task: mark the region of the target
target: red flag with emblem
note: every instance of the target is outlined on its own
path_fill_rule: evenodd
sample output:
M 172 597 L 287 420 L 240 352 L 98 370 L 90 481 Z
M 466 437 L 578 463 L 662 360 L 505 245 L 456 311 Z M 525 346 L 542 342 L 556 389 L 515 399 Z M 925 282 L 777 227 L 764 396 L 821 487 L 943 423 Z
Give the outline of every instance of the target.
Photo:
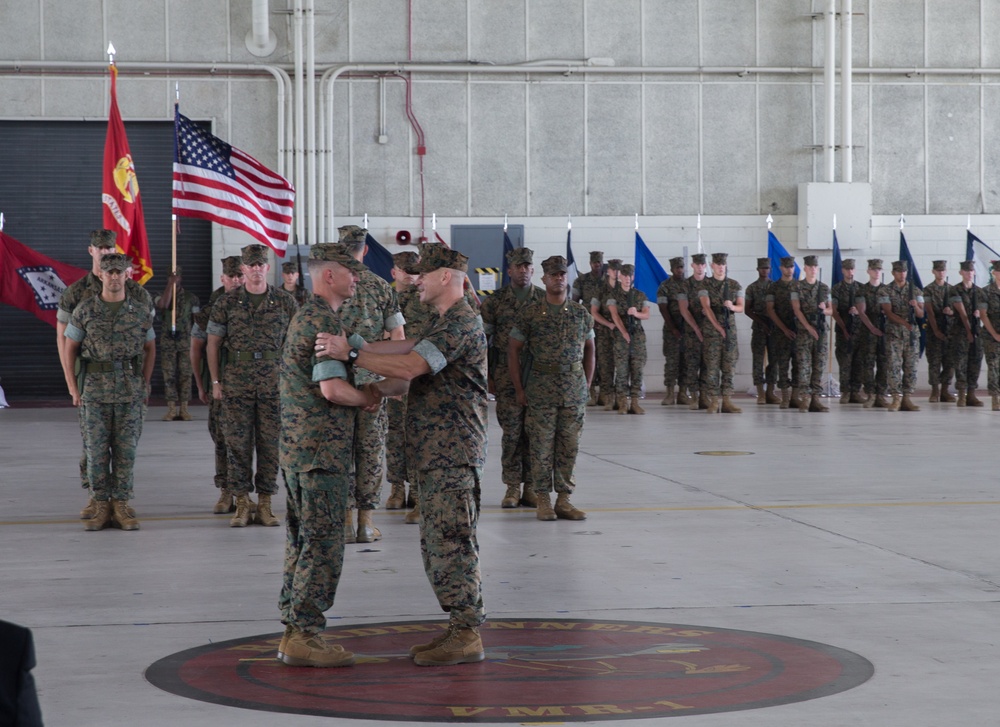
M 55 327 L 58 304 L 64 289 L 87 274 L 86 270 L 51 259 L 0 231 L 0 303 L 14 306 L 28 312 Z
M 111 79 L 109 120 L 104 152 L 102 196 L 104 228 L 117 232 L 116 246 L 118 251 L 131 257 L 133 262 L 132 271 L 133 278 L 141 284 L 145 284 L 153 274 L 136 170 L 129 149 L 128 141 L 118 106 L 116 90 L 117 67 L 110 65 Z

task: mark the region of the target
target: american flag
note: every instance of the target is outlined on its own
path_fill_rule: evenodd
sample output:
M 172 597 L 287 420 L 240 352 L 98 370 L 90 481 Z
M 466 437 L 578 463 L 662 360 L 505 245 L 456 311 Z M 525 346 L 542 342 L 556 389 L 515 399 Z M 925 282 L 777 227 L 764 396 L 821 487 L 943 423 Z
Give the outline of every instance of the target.
M 201 218 L 244 231 L 260 242 L 274 249 L 278 256 L 284 256 L 290 235 L 295 192 L 291 184 L 284 178 L 268 169 L 252 157 L 218 138 L 175 111 L 175 157 L 173 169 L 173 213 L 180 216 Z

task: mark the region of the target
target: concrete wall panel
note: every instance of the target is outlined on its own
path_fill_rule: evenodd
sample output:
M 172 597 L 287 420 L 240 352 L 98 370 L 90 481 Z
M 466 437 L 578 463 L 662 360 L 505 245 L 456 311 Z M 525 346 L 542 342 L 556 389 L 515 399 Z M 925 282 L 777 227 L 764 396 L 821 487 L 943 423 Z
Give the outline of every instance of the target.
M 354 2 L 350 3 L 350 61 L 355 62 L 406 61 L 408 51 L 408 23 L 406 2 L 402 0 L 366 0 L 362 3 Z
M 880 85 L 873 89 L 873 114 L 870 141 L 875 159 L 872 175 L 873 206 L 877 214 L 917 213 L 925 209 L 925 174 L 926 156 L 924 152 L 924 91 L 922 87 Z
M 701 5 L 702 58 L 701 65 L 713 66 L 756 65 L 756 19 L 755 0 L 702 0 Z
M 608 215 L 622 215 L 642 212 L 642 168 L 641 89 L 637 84 L 609 85 L 600 84 L 589 87 L 587 106 L 587 214 Z
M 683 86 L 651 85 L 646 89 L 645 138 L 645 214 L 696 214 L 700 209 L 699 180 L 698 87 L 692 84 Z
M 585 44 L 583 36 L 584 0 L 535 0 L 528 5 L 528 60 L 559 59 L 582 59 L 586 52 Z
M 639 0 L 588 0 L 586 4 L 586 57 L 613 58 L 618 66 L 633 66 L 642 64 L 641 7 Z
M 46 3 L 43 8 L 42 21 L 42 41 L 44 45 L 44 59 L 49 60 L 83 59 L 90 60 L 107 60 L 107 42 L 103 37 L 102 4 L 99 0 L 80 0 L 72 3 Z M 138 43 L 126 43 L 120 45 L 116 43 L 116 49 L 120 54 L 125 53 L 131 58 L 142 58 L 141 49 Z M 125 55 L 118 59 L 123 60 Z
M 981 62 L 983 66 L 995 68 L 1000 66 L 1000 45 L 994 40 L 1000 36 L 1000 3 L 990 2 L 983 0 L 982 10 L 981 10 L 983 22 L 982 37 L 986 38 L 987 42 L 981 45 Z
M 986 134 L 981 154 L 982 158 L 984 182 L 983 189 L 983 203 L 982 212 L 989 214 L 1000 213 L 1000 136 L 993 134 Z M 996 86 L 989 86 L 984 90 L 983 109 L 983 115 L 986 120 L 1000 118 L 1000 89 Z
M 921 66 L 925 65 L 924 48 L 924 3 L 911 0 L 879 0 L 871 3 L 869 20 L 872 25 L 871 42 L 871 66 L 886 66 L 890 67 L 909 66 Z
M 938 0 L 927 2 L 927 57 L 926 62 L 928 66 L 963 67 L 973 67 L 980 64 L 980 4 L 996 5 L 988 0 Z
M 794 66 L 809 65 L 813 46 L 813 26 L 820 23 L 810 18 L 811 8 L 811 0 L 759 0 L 760 17 L 758 23 L 759 64 L 765 66 Z
M 220 61 L 224 62 L 229 60 L 228 13 L 228 0 L 170 0 L 168 7 L 168 16 L 170 40 L 170 60 L 183 59 L 187 61 Z M 119 52 L 124 53 L 124 48 L 118 47 Z M 126 60 L 126 56 L 122 54 L 121 61 Z
M 0 96 L 3 100 L 4 117 L 15 118 L 44 115 L 44 95 L 45 81 L 35 77 L 18 77 L 0 77 Z
M 526 58 L 525 0 L 510 0 L 504 3 L 472 3 L 469 8 L 471 33 L 470 42 L 470 53 L 471 59 L 502 64 L 523 62 Z
M 349 20 L 351 13 L 348 0 L 316 0 L 316 15 L 315 19 L 317 63 L 342 63 L 348 61 L 350 40 Z M 279 45 L 275 55 L 282 51 L 282 43 L 291 50 L 294 37 L 286 29 L 287 24 L 280 20 L 281 16 L 272 14 L 271 27 L 277 34 Z M 290 51 L 279 57 L 291 57 Z
M 231 136 L 226 140 L 254 157 L 268 168 L 277 171 L 278 163 L 278 155 L 276 146 L 277 126 L 276 83 L 256 80 L 240 80 L 233 83 L 231 99 Z M 291 176 L 291 169 L 285 169 L 286 177 Z
M 468 21 L 466 0 L 412 0 L 412 11 L 413 59 L 419 61 L 463 61 L 468 59 Z
M 104 79 L 90 77 L 85 79 L 46 78 L 44 82 L 44 115 L 48 117 L 61 117 L 76 118 L 85 117 L 98 118 L 107 116 L 109 99 L 106 83 Z M 120 102 L 123 118 L 128 118 L 128 115 Z M 122 96 L 122 84 L 119 84 L 119 101 Z
M 583 88 L 577 84 L 555 84 L 532 85 L 529 89 L 529 215 L 582 215 L 584 210 L 584 172 L 582 158 L 584 147 L 584 127 L 585 110 Z
M 981 207 L 980 194 L 980 90 L 976 87 L 943 85 L 928 87 L 928 152 L 929 214 L 942 214 L 978 211 Z
M 414 153 L 414 142 L 404 110 L 405 85 L 388 81 L 386 88 L 386 144 L 378 144 L 379 120 L 378 110 L 379 94 L 377 82 L 369 82 L 362 84 L 353 84 L 351 102 L 353 114 L 350 132 L 351 144 L 351 167 L 353 178 L 351 214 L 381 216 L 397 214 L 410 209 L 410 155 Z M 431 84 L 421 84 L 418 91 L 421 102 L 420 120 L 426 130 L 433 125 L 433 118 L 424 112 L 431 90 Z M 416 209 L 419 210 L 419 194 Z
M 0 3 L 0 45 L 3 49 L 3 56 L 7 58 L 36 59 L 41 58 L 42 40 L 42 25 L 40 4 L 36 2 L 15 4 L 11 2 Z
M 713 84 L 704 86 L 702 103 L 704 214 L 758 214 L 757 183 L 757 162 L 755 106 L 755 85 L 749 84 Z
M 420 83 L 415 89 L 414 94 L 418 117 L 426 135 L 427 155 L 424 162 L 425 170 L 425 210 L 428 216 L 432 213 L 443 215 L 468 214 L 468 132 L 467 111 L 468 103 L 466 86 L 462 83 L 432 83 Z M 414 205 L 419 210 L 419 179 L 414 176 L 413 185 Z
M 759 164 L 760 168 L 760 204 L 762 213 L 779 214 L 797 214 L 797 184 L 813 180 L 813 153 L 810 149 L 812 131 L 810 122 L 812 90 L 807 84 L 781 85 L 761 84 L 759 88 L 760 140 Z
M 643 6 L 644 14 L 643 19 L 644 31 L 643 40 L 644 64 L 652 66 L 685 66 L 698 65 L 698 0 L 645 0 Z
M 520 216 L 527 214 L 526 181 L 527 169 L 525 164 L 527 145 L 525 122 L 525 86 L 507 83 L 473 86 L 471 90 L 471 128 L 469 148 L 470 166 L 471 215 L 495 216 L 502 213 Z
M 115 46 L 121 62 L 138 61 L 166 61 L 167 57 L 165 20 L 166 16 L 166 9 L 162 4 L 150 3 L 141 13 L 136 11 L 135 2 L 128 0 L 105 0 L 107 37 Z

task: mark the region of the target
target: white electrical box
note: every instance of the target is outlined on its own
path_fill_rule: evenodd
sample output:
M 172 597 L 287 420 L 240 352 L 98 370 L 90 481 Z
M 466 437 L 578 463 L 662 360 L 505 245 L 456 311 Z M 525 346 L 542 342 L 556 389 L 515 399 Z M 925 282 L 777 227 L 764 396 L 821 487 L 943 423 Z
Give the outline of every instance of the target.
M 799 249 L 832 250 L 833 229 L 835 218 L 839 247 L 843 250 L 868 250 L 871 246 L 872 190 L 870 183 L 833 183 L 814 182 L 798 184 L 798 209 Z

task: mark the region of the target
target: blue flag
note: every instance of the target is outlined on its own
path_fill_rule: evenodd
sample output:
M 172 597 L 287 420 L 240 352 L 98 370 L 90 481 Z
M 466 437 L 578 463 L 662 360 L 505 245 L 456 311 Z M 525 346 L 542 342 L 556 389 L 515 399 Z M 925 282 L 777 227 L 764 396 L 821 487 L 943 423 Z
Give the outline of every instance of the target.
M 578 273 L 571 247 L 571 228 L 569 228 L 567 232 L 566 252 L 567 268 L 567 274 L 566 278 L 568 290 L 572 290 L 573 284 L 578 276 Z
M 1000 255 L 969 230 L 967 230 L 967 241 L 966 260 L 973 260 L 978 282 L 982 285 L 987 284 L 991 277 L 991 261 L 1000 259 Z
M 831 287 L 843 281 L 842 260 L 836 231 L 834 228 L 833 233 L 833 270 L 831 276 Z
M 921 292 L 923 288 L 922 282 L 911 255 L 904 234 L 900 229 L 900 246 L 899 259 L 907 263 L 908 271 L 908 277 Z
M 513 252 L 514 248 L 512 243 L 506 230 L 503 230 L 503 251 L 501 263 L 502 276 L 501 279 L 501 287 L 507 287 L 510 283 L 510 277 L 508 271 L 509 266 L 507 254 Z
M 655 302 L 659 285 L 669 277 L 667 273 L 657 259 L 646 246 L 638 231 L 635 232 L 635 270 L 634 287 L 644 292 L 649 301 Z
M 773 233 L 769 229 L 768 234 L 768 254 L 771 264 L 770 280 L 775 281 L 781 279 L 780 262 L 781 258 L 789 255 L 787 251 Z M 794 279 L 799 279 L 801 271 L 797 262 L 794 267 Z
M 367 251 L 363 258 L 363 262 L 371 271 L 391 284 L 393 280 L 391 271 L 394 265 L 392 255 L 367 232 L 366 237 Z

